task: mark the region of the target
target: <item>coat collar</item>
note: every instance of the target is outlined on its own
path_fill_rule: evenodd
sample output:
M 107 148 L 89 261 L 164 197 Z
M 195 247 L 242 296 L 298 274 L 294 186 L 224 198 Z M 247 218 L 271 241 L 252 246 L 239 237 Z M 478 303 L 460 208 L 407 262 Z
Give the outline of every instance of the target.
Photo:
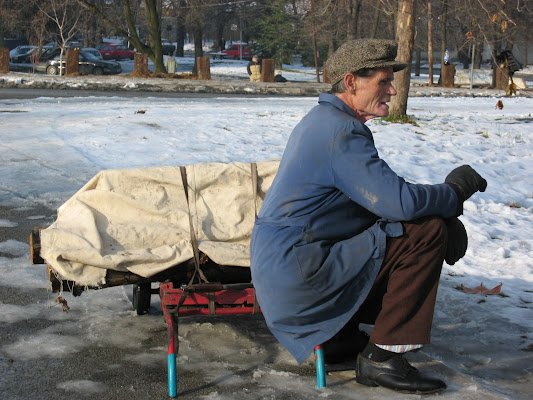
M 345 103 L 341 99 L 334 95 L 329 93 L 319 93 L 319 105 L 324 105 L 328 104 L 336 108 L 340 111 L 345 113 L 353 118 L 360 127 L 357 131 L 367 137 L 374 143 L 374 139 L 371 131 L 365 124 L 358 120 L 353 110 Z
M 330 104 L 338 109 L 343 112 L 344 112 L 357 119 L 357 118 L 354 112 L 349 108 L 347 104 L 342 101 L 341 99 L 334 95 L 330 93 L 320 93 L 319 96 L 319 104 L 329 103 Z

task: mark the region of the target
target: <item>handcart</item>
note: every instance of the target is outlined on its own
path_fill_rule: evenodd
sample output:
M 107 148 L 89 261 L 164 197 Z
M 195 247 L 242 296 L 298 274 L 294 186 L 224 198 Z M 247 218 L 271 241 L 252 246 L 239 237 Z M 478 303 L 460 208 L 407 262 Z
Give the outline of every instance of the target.
M 254 222 L 263 199 L 276 173 L 279 161 L 274 160 L 251 164 L 235 163 L 228 164 L 214 163 L 200 164 L 184 167 L 165 167 L 102 171 L 82 188 L 58 210 L 58 219 L 48 228 L 35 228 L 30 235 L 31 260 L 35 264 L 47 264 L 52 293 L 70 291 L 75 297 L 85 290 L 133 284 L 133 305 L 138 315 L 148 313 L 152 294 L 159 293 L 163 312 L 168 328 L 168 368 L 169 396 L 177 396 L 176 356 L 178 349 L 178 318 L 183 316 L 255 313 L 260 312 L 251 280 L 249 264 L 249 242 Z M 317 372 L 323 376 L 323 363 L 318 350 L 317 358 Z M 159 282 L 159 289 L 152 289 L 152 282 Z M 319 378 L 319 388 L 323 379 Z

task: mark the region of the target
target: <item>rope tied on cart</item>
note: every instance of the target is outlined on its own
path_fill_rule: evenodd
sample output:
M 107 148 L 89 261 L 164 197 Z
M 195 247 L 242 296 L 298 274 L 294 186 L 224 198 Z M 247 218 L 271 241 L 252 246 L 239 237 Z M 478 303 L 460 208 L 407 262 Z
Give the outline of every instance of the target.
M 200 268 L 200 259 L 198 245 L 194 228 L 193 223 L 190 207 L 187 178 L 187 174 L 185 166 L 180 166 L 180 170 L 184 189 L 184 192 L 187 204 L 188 210 L 189 224 L 192 249 L 193 247 L 194 259 L 195 271 L 187 287 L 191 285 L 197 275 L 202 281 L 207 283 L 209 282 L 203 273 Z
M 189 198 L 186 166 L 180 166 L 180 171 L 186 200 L 188 209 L 189 225 L 190 229 L 191 243 L 193 249 L 195 270 L 188 284 L 183 288 L 183 292 L 177 305 L 175 312 L 177 313 L 189 295 L 189 294 L 197 291 L 202 292 L 208 292 L 229 289 L 241 289 L 245 287 L 253 287 L 253 282 L 228 285 L 221 285 L 217 283 L 210 283 L 203 272 L 200 267 L 200 254 L 193 224 Z M 253 195 L 254 216 L 256 220 L 258 214 L 257 205 L 257 194 L 258 178 L 257 163 L 250 163 Z M 192 284 L 197 276 L 199 281 L 198 284 Z

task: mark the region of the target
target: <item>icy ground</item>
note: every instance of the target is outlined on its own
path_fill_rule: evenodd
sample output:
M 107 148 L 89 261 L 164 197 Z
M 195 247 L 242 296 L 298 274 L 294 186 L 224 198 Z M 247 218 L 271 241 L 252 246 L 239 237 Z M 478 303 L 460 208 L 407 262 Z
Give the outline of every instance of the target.
M 42 98 L 27 100 L 0 100 L 2 139 L 0 143 L 0 209 L 0 386 L 6 399 L 99 398 L 164 398 L 166 387 L 166 334 L 156 295 L 150 315 L 139 317 L 133 314 L 129 286 L 89 292 L 75 298 L 65 293 L 71 311 L 64 314 L 47 289 L 47 278 L 43 266 L 30 266 L 28 243 L 9 235 L 22 223 L 43 226 L 52 223 L 53 211 L 101 169 L 177 165 L 211 161 L 252 161 L 281 156 L 291 129 L 316 102 L 315 98 L 206 98 L 190 99 L 98 97 Z M 381 155 L 400 176 L 421 183 L 441 183 L 450 169 L 468 162 L 488 180 L 488 190 L 466 201 L 463 221 L 469 233 L 469 248 L 465 257 L 454 266 L 444 266 L 434 322 L 433 342 L 414 358 L 449 381 L 449 389 L 437 397 L 447 399 L 529 399 L 533 390 L 533 173 L 532 150 L 533 99 L 505 97 L 503 110 L 494 108 L 498 98 L 410 98 L 408 113 L 415 117 L 419 126 L 392 124 L 377 120 L 369 122 Z M 179 388 L 183 399 L 302 399 L 315 398 L 400 399 L 415 398 L 380 389 L 372 389 L 328 377 L 328 388 L 322 391 L 315 388 L 311 358 L 300 368 L 271 336 L 260 317 L 240 316 L 233 317 L 181 319 L 180 326 L 181 343 L 178 363 L 184 382 Z M 489 289 L 503 282 L 502 295 L 492 296 L 462 293 L 457 286 L 475 287 L 482 283 Z M 108 379 L 118 375 L 125 385 L 117 389 Z M 121 371 L 135 370 L 134 379 Z M 444 363 L 432 367 L 429 358 Z M 49 374 L 43 382 L 40 374 Z

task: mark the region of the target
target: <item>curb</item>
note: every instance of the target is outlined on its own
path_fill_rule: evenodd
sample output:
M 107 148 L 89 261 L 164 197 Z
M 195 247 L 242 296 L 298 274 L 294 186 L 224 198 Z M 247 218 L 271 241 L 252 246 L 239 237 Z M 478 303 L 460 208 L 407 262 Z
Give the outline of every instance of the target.
M 132 77 L 127 75 L 111 76 L 84 76 L 70 77 L 39 74 L 18 73 L 17 72 L 0 74 L 0 88 L 19 88 L 69 90 L 79 90 L 131 92 L 198 93 L 226 95 L 230 94 L 264 96 L 316 96 L 322 92 L 327 92 L 330 88 L 330 84 L 307 82 L 294 82 L 276 83 L 254 82 L 239 80 L 224 80 L 220 77 L 214 80 L 202 80 Z M 410 97 L 507 97 L 504 90 L 453 88 L 420 86 L 412 83 L 409 93 Z M 533 91 L 519 91 L 515 97 L 533 98 Z

